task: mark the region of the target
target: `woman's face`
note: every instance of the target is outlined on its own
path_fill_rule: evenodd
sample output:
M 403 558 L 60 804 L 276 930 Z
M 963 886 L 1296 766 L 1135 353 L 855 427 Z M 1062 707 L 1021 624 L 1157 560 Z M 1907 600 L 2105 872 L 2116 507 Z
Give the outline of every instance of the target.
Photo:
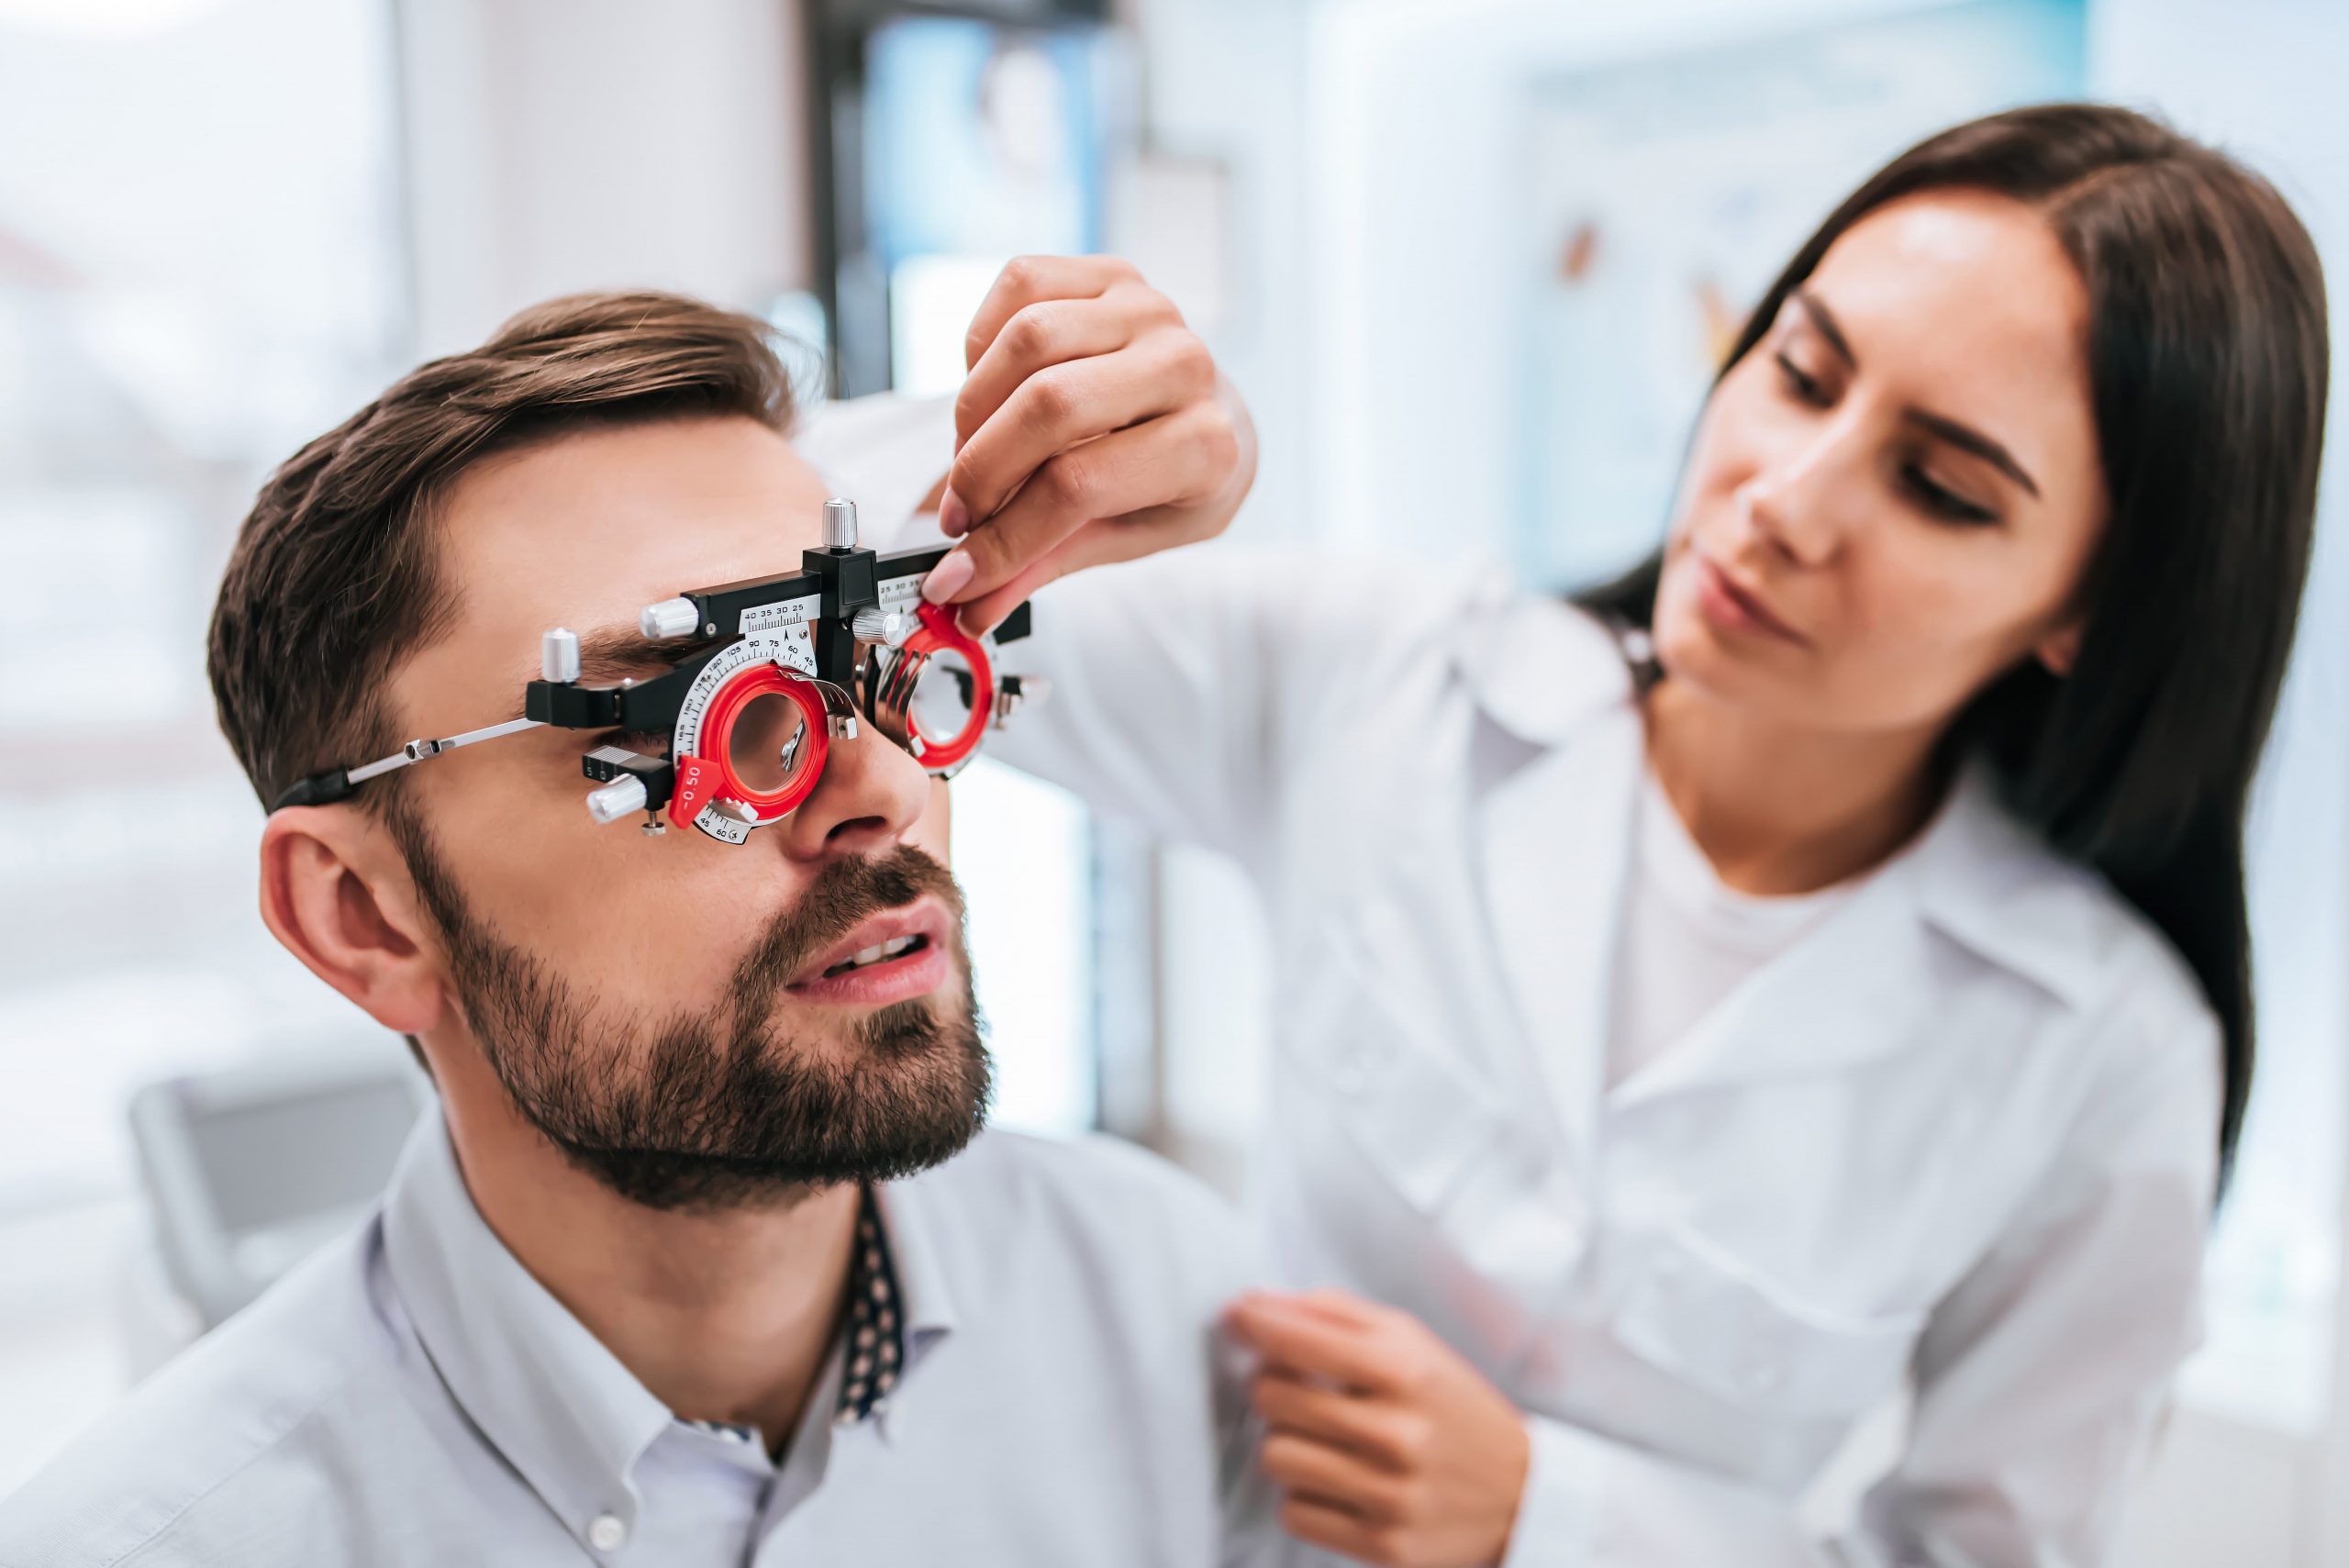
M 2105 518 L 2086 355 L 2087 304 L 2081 280 L 2045 223 L 2023 205 L 1983 192 L 1939 192 L 1904 198 L 1873 211 L 1836 240 L 1758 344 L 1720 382 L 1706 409 L 1684 479 L 1653 624 L 1669 673 L 1761 718 L 1845 733 L 1938 732 L 1985 684 L 2032 658 L 2062 673 L 2076 640 L 2075 594 Z

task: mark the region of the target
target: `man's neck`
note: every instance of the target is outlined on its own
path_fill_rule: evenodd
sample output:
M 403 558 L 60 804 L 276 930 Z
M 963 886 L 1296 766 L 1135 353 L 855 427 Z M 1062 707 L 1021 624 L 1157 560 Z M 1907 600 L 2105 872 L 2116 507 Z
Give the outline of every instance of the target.
M 527 1270 L 674 1414 L 682 1418 L 756 1427 L 777 1453 L 796 1429 L 837 1330 L 852 1264 L 859 1193 L 846 1185 L 769 1207 L 698 1214 L 655 1211 L 627 1200 L 568 1162 L 512 1105 L 478 1053 L 462 1048 L 438 1053 L 435 1066 L 451 1140 L 469 1192 L 487 1224 Z

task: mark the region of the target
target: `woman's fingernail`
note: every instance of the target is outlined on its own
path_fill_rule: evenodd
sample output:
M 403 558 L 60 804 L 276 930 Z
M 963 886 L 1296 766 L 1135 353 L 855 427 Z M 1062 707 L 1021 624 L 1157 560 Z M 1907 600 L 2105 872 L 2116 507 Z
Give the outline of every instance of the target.
M 947 554 L 925 578 L 921 590 L 923 598 L 932 604 L 945 604 L 968 584 L 974 573 L 974 563 L 967 551 L 957 549 Z
M 943 494 L 938 514 L 941 529 L 949 538 L 958 538 L 967 531 L 970 520 L 967 506 L 951 489 Z

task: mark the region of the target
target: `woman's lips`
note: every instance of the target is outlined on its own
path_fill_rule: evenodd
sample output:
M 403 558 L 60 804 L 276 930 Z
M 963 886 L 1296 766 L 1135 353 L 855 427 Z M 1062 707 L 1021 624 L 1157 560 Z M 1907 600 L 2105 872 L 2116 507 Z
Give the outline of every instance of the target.
M 1808 640 L 1770 610 L 1759 596 L 1737 584 L 1713 560 L 1692 551 L 1692 563 L 1698 574 L 1698 604 L 1709 621 L 1725 629 L 1772 636 L 1802 646 Z

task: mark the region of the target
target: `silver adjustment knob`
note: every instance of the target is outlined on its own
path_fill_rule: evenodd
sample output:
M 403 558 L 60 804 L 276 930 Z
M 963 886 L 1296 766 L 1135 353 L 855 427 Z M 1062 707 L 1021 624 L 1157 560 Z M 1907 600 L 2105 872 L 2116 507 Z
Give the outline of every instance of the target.
M 542 637 L 541 669 L 543 681 L 555 684 L 570 684 L 578 681 L 581 673 L 580 646 L 577 635 L 565 628 L 549 629 Z
M 590 792 L 586 798 L 586 806 L 591 817 L 599 824 L 608 825 L 646 808 L 648 795 L 643 781 L 632 773 L 618 778 Z
M 647 639 L 673 639 L 693 634 L 700 625 L 699 613 L 691 600 L 681 596 L 646 606 L 640 614 L 640 630 Z
M 855 503 L 844 498 L 835 497 L 826 500 L 823 510 L 824 545 L 829 550 L 844 550 L 855 548 L 859 539 Z
M 885 610 L 878 606 L 867 606 L 857 611 L 852 622 L 853 634 L 861 640 L 880 642 L 893 649 L 901 649 L 910 638 L 918 624 L 915 617 L 896 610 Z

